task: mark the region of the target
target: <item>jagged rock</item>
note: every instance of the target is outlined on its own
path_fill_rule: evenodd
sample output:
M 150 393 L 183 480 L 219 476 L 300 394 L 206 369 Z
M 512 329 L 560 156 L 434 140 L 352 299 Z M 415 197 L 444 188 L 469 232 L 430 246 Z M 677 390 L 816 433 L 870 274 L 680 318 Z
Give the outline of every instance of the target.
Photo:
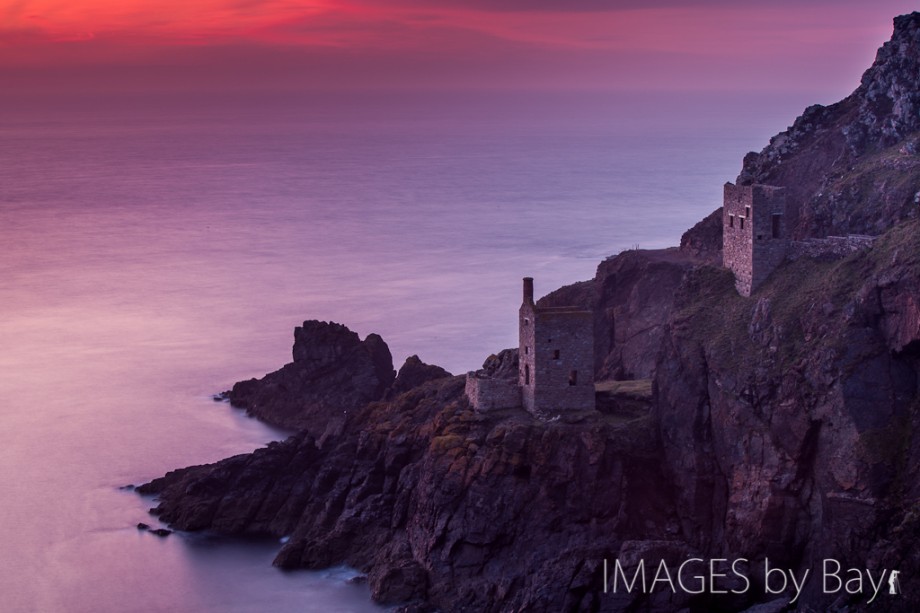
M 714 265 L 722 265 L 722 251 L 723 229 L 722 211 L 721 206 L 684 233 L 681 238 L 680 245 L 680 250 L 697 258 L 706 263 Z
M 517 383 L 519 376 L 519 357 L 517 348 L 501 350 L 499 353 L 488 356 L 482 365 L 482 369 L 478 372 L 485 376 L 497 379 L 511 381 Z
M 331 322 L 305 321 L 294 333 L 293 362 L 261 379 L 253 379 L 235 384 L 229 395 L 232 405 L 246 409 L 248 413 L 274 425 L 292 429 L 306 428 L 318 436 L 342 426 L 347 411 L 359 408 L 369 402 L 380 399 L 395 380 L 391 354 L 385 342 L 376 334 L 371 334 L 363 341 L 345 326 Z
M 666 324 L 672 311 L 676 292 L 686 272 L 702 263 L 696 256 L 674 248 L 657 250 L 633 250 L 625 251 L 600 263 L 594 279 L 561 288 L 542 298 L 538 303 L 543 306 L 575 305 L 594 312 L 596 380 L 611 379 L 642 379 L 651 377 Z
M 453 376 L 449 372 L 439 366 L 426 364 L 416 355 L 409 356 L 403 365 L 399 370 L 395 380 L 391 387 L 387 392 L 386 397 L 391 399 L 409 390 L 417 387 L 427 382 L 443 378 Z
M 920 215 L 920 157 L 916 154 L 920 128 L 920 12 L 895 18 L 892 39 L 879 49 L 875 62 L 864 74 L 860 85 L 850 96 L 831 106 L 809 106 L 788 130 L 772 138 L 763 151 L 745 156 L 742 170 L 737 179 L 738 184 L 759 183 L 786 187 L 789 206 L 787 212 L 788 225 L 795 239 L 851 234 L 879 235 L 901 221 Z
M 420 599 L 446 610 L 559 610 L 568 602 L 577 609 L 590 592 L 584 586 L 596 580 L 602 558 L 615 556 L 621 539 L 646 540 L 677 529 L 667 488 L 662 488 L 652 423 L 646 418 L 623 428 L 600 416 L 574 424 L 540 422 L 522 410 L 499 417 L 476 415 L 463 400 L 464 378 L 454 377 L 429 382 L 389 403 L 376 403 L 349 415 L 349 424 L 320 448 L 307 432 L 257 451 L 210 465 L 178 470 L 139 488 L 142 493 L 159 495 L 158 518 L 184 530 L 207 529 L 226 534 L 291 535 L 274 561 L 278 566 L 320 568 L 345 562 L 367 573 L 374 596 L 389 602 Z M 592 572 L 581 576 L 585 563 L 591 563 Z

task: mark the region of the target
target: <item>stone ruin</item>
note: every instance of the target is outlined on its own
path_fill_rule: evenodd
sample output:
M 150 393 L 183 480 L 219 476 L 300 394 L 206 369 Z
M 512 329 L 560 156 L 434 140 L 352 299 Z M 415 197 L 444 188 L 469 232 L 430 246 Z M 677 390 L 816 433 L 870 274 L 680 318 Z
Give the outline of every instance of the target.
M 523 407 L 534 415 L 545 417 L 561 411 L 595 410 L 593 313 L 576 307 L 541 307 L 534 303 L 533 278 L 523 279 L 523 301 L 519 313 L 518 381 L 491 377 L 481 373 L 467 374 L 466 395 L 476 411 L 484 411 Z
M 833 257 L 844 257 L 851 253 L 871 247 L 875 237 L 860 235 L 851 235 L 843 237 L 810 238 L 799 241 L 791 241 L 787 224 L 788 206 L 785 188 L 758 184 L 750 185 L 736 185 L 727 182 L 724 187 L 723 208 L 723 266 L 733 271 L 737 291 L 744 296 L 750 296 L 770 275 L 781 264 L 787 259 Z

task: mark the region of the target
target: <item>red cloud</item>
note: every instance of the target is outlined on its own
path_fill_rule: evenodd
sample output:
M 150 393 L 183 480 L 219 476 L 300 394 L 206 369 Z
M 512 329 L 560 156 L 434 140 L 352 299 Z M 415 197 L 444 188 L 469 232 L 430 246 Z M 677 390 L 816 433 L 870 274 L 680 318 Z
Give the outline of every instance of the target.
M 837 92 L 851 88 L 878 45 L 890 35 L 891 19 L 905 1 L 881 0 L 876 3 L 835 2 L 835 10 L 783 0 L 770 4 L 709 0 L 692 3 L 663 0 L 621 2 L 525 0 L 263 0 L 22 0 L 0 11 L 0 70 L 29 67 L 57 75 L 62 67 L 80 65 L 99 72 L 105 66 L 135 66 L 137 75 L 155 65 L 157 76 L 207 75 L 207 79 L 184 77 L 189 83 L 233 76 L 234 83 L 263 82 L 268 76 L 283 82 L 324 86 L 392 84 L 523 87 L 527 86 L 649 88 L 810 87 L 828 89 L 828 82 L 841 83 Z

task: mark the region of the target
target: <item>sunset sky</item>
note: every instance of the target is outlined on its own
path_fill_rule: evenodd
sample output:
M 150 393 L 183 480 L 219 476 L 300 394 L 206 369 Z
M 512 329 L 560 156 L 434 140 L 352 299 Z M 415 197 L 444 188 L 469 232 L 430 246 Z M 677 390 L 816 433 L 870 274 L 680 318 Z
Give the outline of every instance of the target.
M 870 64 L 877 46 L 890 36 L 892 17 L 912 9 L 907 0 L 775 0 L 771 2 L 726 0 L 406 0 L 7 0 L 0 4 L 0 77 L 18 91 L 141 88 L 368 88 L 387 87 L 655 90 L 745 90 L 821 92 L 822 98 L 845 95 L 857 85 L 858 74 Z

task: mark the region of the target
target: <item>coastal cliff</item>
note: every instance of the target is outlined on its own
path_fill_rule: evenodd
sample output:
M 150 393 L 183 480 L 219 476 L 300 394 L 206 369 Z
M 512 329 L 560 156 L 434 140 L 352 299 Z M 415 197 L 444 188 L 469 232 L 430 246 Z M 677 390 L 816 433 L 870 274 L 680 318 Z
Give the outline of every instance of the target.
M 320 568 L 345 562 L 367 573 L 374 599 L 419 611 L 672 611 L 795 610 L 860 610 L 874 595 L 869 587 L 828 591 L 818 575 L 827 559 L 846 569 L 901 572 L 903 593 L 875 597 L 873 611 L 920 610 L 920 591 L 909 581 L 920 575 L 920 423 L 920 172 L 920 13 L 895 19 L 895 32 L 850 98 L 829 107 L 811 107 L 759 154 L 747 154 L 738 182 L 783 185 L 800 212 L 790 225 L 796 238 L 851 232 L 879 235 L 871 249 L 840 257 L 801 258 L 785 263 L 749 298 L 737 295 L 731 272 L 720 267 L 721 215 L 715 212 L 685 234 L 679 249 L 624 252 L 601 263 L 594 279 L 560 289 L 543 298 L 541 305 L 579 305 L 594 311 L 598 380 L 645 380 L 651 390 L 633 408 L 574 413 L 548 423 L 518 409 L 477 413 L 463 396 L 463 379 L 411 359 L 396 378 L 385 342 L 375 336 L 364 341 L 340 325 L 306 322 L 295 334 L 294 362 L 274 375 L 235 386 L 230 400 L 252 412 L 301 429 L 288 440 L 213 464 L 179 469 L 138 489 L 159 496 L 155 514 L 177 529 L 288 537 L 274 563 L 285 568 Z M 748 590 L 729 582 L 724 593 L 666 590 L 604 592 L 604 561 L 619 560 L 632 574 L 641 560 L 674 568 L 689 558 L 749 560 Z M 801 590 L 769 591 L 763 576 L 765 563 L 810 577 Z M 512 351 L 487 358 L 484 369 L 497 376 L 515 377 Z
M 893 37 L 879 49 L 875 62 L 863 75 L 859 87 L 844 100 L 828 106 L 812 105 L 785 131 L 775 136 L 761 152 L 745 155 L 742 171 L 736 180 L 740 184 L 760 183 L 785 187 L 790 206 L 792 238 L 849 234 L 880 234 L 899 221 L 917 217 L 920 203 L 920 89 L 920 18 L 914 13 L 895 18 Z

